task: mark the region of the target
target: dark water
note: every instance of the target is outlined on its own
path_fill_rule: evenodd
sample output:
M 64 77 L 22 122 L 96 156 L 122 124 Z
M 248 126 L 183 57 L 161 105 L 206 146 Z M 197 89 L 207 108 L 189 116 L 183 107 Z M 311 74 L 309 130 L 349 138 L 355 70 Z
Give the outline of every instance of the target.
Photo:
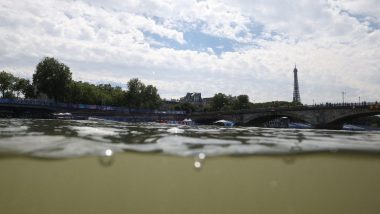
M 236 155 L 271 154 L 285 154 L 319 152 L 338 152 L 342 151 L 359 152 L 380 152 L 380 131 L 339 131 L 304 129 L 275 129 L 251 127 L 244 127 L 226 128 L 215 126 L 175 126 L 153 123 L 136 124 L 99 120 L 42 120 L 20 119 L 0 119 L 0 153 L 5 154 L 25 155 L 33 157 L 52 158 L 66 158 L 84 156 L 110 156 L 115 153 L 128 151 L 141 152 L 153 152 L 179 156 L 200 156 L 201 159 L 207 156 Z

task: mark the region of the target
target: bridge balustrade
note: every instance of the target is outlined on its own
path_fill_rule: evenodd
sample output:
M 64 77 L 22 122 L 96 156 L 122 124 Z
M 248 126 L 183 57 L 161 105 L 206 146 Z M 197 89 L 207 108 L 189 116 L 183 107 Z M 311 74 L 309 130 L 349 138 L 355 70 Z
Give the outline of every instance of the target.
M 1 98 L 0 100 L 0 104 L 20 105 L 39 106 L 40 106 L 63 109 L 74 109 L 93 110 L 108 111 L 112 111 L 120 113 L 129 113 L 162 114 L 166 114 L 183 115 L 187 113 L 184 111 L 165 111 L 146 109 L 135 109 L 119 107 L 110 106 L 96 105 L 82 104 L 62 103 L 58 103 L 51 101 L 31 99 L 19 99 L 5 98 Z

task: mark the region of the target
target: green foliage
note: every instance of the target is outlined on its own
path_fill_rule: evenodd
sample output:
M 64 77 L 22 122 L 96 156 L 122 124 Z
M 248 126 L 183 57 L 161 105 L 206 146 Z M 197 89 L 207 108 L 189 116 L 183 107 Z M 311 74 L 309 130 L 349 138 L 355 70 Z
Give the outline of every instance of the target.
M 145 85 L 137 78 L 132 78 L 134 79 L 129 80 L 127 84 L 128 89 L 126 93 L 126 102 L 128 107 L 137 109 L 141 108 L 141 105 L 143 101 L 143 93 L 145 89 Z
M 208 109 L 212 111 L 223 111 L 236 110 L 249 109 L 252 104 L 249 102 L 249 98 L 248 95 L 240 95 L 236 97 L 229 95 L 228 96 L 222 93 L 218 93 L 217 95 L 216 93 L 212 99 L 211 104 L 209 108 L 205 108 Z
M 15 77 L 13 87 L 13 89 L 16 93 L 16 97 L 18 98 L 20 94 L 20 93 L 27 94 L 28 87 L 30 84 L 29 80 L 21 78 Z
M 119 87 L 113 87 L 109 84 L 103 85 L 105 84 L 96 85 L 85 82 L 78 82 L 72 81 L 67 88 L 67 92 L 65 98 L 66 102 L 74 103 L 93 104 L 99 105 L 122 106 L 124 101 L 125 92 Z
M 37 66 L 35 72 L 33 76 L 33 84 L 37 87 L 38 91 L 46 94 L 49 98 L 53 98 L 56 101 L 64 101 L 65 94 L 66 90 L 71 82 L 72 76 L 69 67 L 55 59 L 56 58 L 45 57 Z
M 136 79 L 131 79 L 128 83 L 128 91 L 123 91 L 121 87 L 113 87 L 109 84 L 104 84 L 96 85 L 85 82 L 79 82 L 71 81 L 69 85 L 65 94 L 65 98 L 66 102 L 74 103 L 93 104 L 98 105 L 121 106 L 125 106 L 137 109 L 141 108 L 150 109 L 155 109 L 159 107 L 161 103 L 161 100 L 156 88 L 151 85 L 145 86 L 139 79 L 135 78 Z
M 72 80 L 70 69 L 65 65 L 54 58 L 46 57 L 37 64 L 33 79 L 33 85 L 26 79 L 15 77 L 11 74 L 4 71 L 0 72 L 0 90 L 3 98 L 10 98 L 19 97 L 21 93 L 26 98 L 35 98 L 34 90 L 35 86 L 39 92 L 45 93 L 48 97 L 58 101 L 70 103 L 78 103 L 99 105 L 120 106 L 126 106 L 132 108 L 138 109 L 142 108 L 147 109 L 156 109 L 160 107 L 161 101 L 157 88 L 151 85 L 146 85 L 136 78 L 131 79 L 128 83 L 128 90 L 124 91 L 121 87 L 114 87 L 109 84 L 102 84 L 96 85 L 82 81 L 77 82 Z
M 148 109 L 154 109 L 158 108 L 161 104 L 161 99 L 158 93 L 158 92 L 157 88 L 151 85 L 149 85 L 145 87 L 142 94 L 143 100 L 142 104 L 143 108 Z
M 230 98 L 226 95 L 222 93 L 217 93 L 219 94 L 215 94 L 212 100 L 211 104 L 211 108 L 214 112 L 215 111 L 227 110 L 230 104 Z
M 6 98 L 8 94 L 9 97 L 9 93 L 6 92 L 9 92 L 12 88 L 12 87 L 14 80 L 15 77 L 11 74 L 4 71 L 0 72 L 0 90 L 2 94 L 2 98 Z
M 24 97 L 27 99 L 32 99 L 36 98 L 36 96 L 34 90 L 34 86 L 29 83 L 25 90 L 26 91 L 21 92 L 24 93 Z
M 249 99 L 248 95 L 241 95 L 237 96 L 237 97 L 233 99 L 232 104 L 232 109 L 237 110 L 245 109 L 249 109 L 250 105 Z
M 184 103 L 179 103 L 174 106 L 174 110 L 179 111 L 187 111 L 185 112 L 189 113 L 193 112 L 197 110 L 195 106 L 193 104 L 186 102 Z
M 146 86 L 137 78 L 133 78 L 127 83 L 128 89 L 125 95 L 126 105 L 130 108 L 138 109 L 142 108 L 149 109 L 154 109 L 159 107 L 161 102 L 161 99 L 157 91 L 156 87 L 155 87 L 151 85 Z
M 32 87 L 30 84 L 29 80 L 23 78 L 19 78 L 14 76 L 10 73 L 8 73 L 4 71 L 0 72 L 0 90 L 2 94 L 2 98 L 16 98 L 20 97 L 20 93 L 24 95 L 24 97 L 29 98 L 26 96 L 30 94 L 29 93 L 28 88 Z

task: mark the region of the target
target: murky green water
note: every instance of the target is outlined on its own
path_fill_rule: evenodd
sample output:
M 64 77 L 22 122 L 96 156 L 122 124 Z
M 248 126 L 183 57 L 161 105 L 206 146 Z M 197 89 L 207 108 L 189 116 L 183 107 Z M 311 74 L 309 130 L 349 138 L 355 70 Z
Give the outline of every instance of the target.
M 160 124 L 133 124 L 95 120 L 80 121 L 58 120 L 31 120 L 1 119 L 0 124 L 0 213 L 267 213 L 378 213 L 380 209 L 380 199 L 378 195 L 380 188 L 380 132 L 365 132 L 317 130 L 271 129 L 248 127 L 226 128 L 210 126 L 172 126 Z

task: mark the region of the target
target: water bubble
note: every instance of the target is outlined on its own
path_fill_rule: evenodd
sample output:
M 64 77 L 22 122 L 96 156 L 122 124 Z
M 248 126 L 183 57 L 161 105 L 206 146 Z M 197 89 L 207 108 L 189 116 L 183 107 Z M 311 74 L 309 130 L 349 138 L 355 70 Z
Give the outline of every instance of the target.
M 98 159 L 100 164 L 105 167 L 107 167 L 111 166 L 114 162 L 114 154 L 113 150 L 109 149 L 105 149 L 107 150 L 104 150 L 101 154 Z
M 202 152 L 200 153 L 196 156 L 195 155 L 195 160 L 194 165 L 195 169 L 199 169 L 197 170 L 201 169 L 206 158 L 206 154 Z
M 197 169 L 201 169 L 202 165 L 203 164 L 199 161 L 195 161 L 194 163 L 194 167 Z
M 206 156 L 206 154 L 204 153 L 200 153 L 199 152 L 198 157 L 200 160 L 205 160 Z
M 108 157 L 113 155 L 113 151 L 111 149 L 107 149 L 105 152 L 105 156 L 107 156 Z

